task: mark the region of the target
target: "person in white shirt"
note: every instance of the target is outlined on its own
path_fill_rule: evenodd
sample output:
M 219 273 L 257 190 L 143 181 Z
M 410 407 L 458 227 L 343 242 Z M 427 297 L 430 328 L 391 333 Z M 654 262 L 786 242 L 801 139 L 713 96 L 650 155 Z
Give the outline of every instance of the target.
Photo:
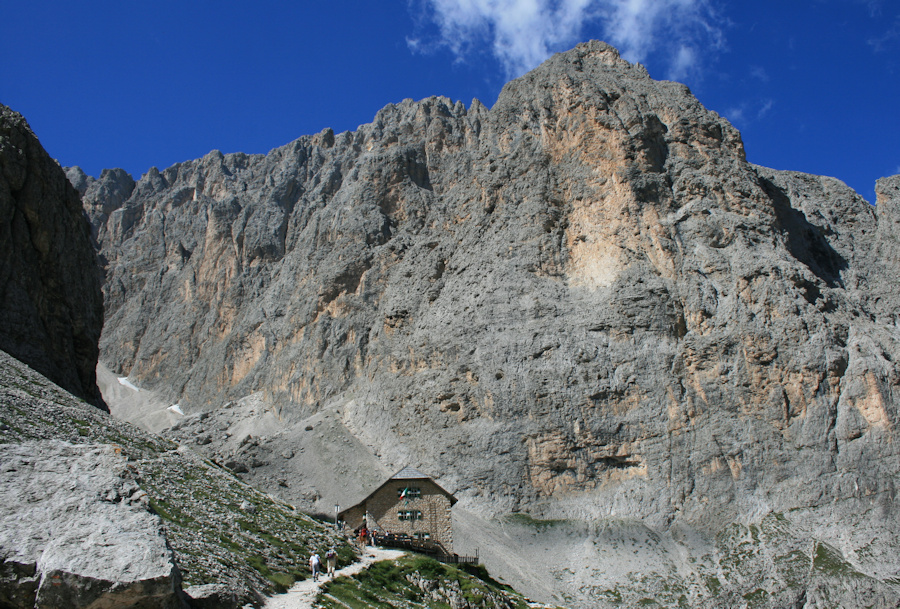
M 311 569 L 313 580 L 318 581 L 319 574 L 320 560 L 319 556 L 315 551 L 309 558 L 310 571 Z

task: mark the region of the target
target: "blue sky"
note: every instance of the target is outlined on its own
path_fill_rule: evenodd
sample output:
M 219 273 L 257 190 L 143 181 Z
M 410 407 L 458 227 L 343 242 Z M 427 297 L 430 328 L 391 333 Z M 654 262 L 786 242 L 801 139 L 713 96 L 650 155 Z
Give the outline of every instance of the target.
M 339 133 L 370 121 L 383 105 L 440 94 L 469 104 L 474 97 L 492 106 L 503 84 L 553 53 L 594 37 L 614 44 L 629 60 L 644 62 L 653 78 L 685 81 L 705 106 L 729 118 L 741 131 L 751 163 L 838 177 L 874 203 L 874 180 L 900 171 L 900 0 L 430 0 L 295 2 L 213 0 L 73 2 L 44 0 L 10 1 L 3 8 L 0 28 L 0 101 L 25 115 L 46 149 L 64 165 L 79 165 L 95 177 L 106 167 L 123 167 L 137 178 L 152 166 L 163 168 L 211 151 L 261 153 L 329 126 Z

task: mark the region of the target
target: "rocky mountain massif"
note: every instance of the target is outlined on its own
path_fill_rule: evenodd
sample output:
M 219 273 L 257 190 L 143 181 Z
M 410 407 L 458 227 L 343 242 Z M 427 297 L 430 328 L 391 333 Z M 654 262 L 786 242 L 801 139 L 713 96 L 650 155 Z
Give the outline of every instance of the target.
M 352 500 L 353 489 L 407 463 L 434 475 L 460 498 L 460 544 L 479 545 L 490 569 L 531 595 L 583 606 L 896 606 L 900 601 L 900 543 L 894 481 L 900 469 L 894 429 L 898 422 L 900 176 L 879 181 L 875 208 L 837 180 L 758 167 L 747 163 L 739 132 L 677 83 L 655 81 L 608 46 L 594 41 L 560 55 L 505 87 L 493 109 L 437 98 L 388 106 L 355 132 L 316 134 L 262 155 L 211 153 L 204 158 L 149 172 L 137 182 L 118 169 L 91 180 L 74 168 L 68 175 L 82 190 L 103 269 L 106 319 L 100 343 L 103 363 L 189 413 L 168 435 L 195 445 L 274 493 L 323 512 Z
M 313 552 L 336 547 L 339 567 L 355 559 L 354 548 L 332 529 L 240 481 L 234 474 L 199 456 L 188 447 L 176 445 L 139 430 L 80 399 L 0 349 L 0 607 L 7 609 L 107 608 L 172 609 L 185 607 L 224 609 L 273 605 L 263 594 L 282 591 L 298 579 L 308 579 L 307 557 Z M 27 162 L 38 158 L 40 171 L 24 163 L 27 189 L 15 188 L 15 208 L 10 211 L 12 228 L 23 231 L 18 212 L 32 210 L 26 232 L 16 243 L 25 250 L 0 259 L 0 277 L 13 278 L 5 306 L 23 304 L 22 294 L 15 294 L 15 286 L 28 286 L 25 302 L 40 303 L 43 310 L 68 311 L 67 321 L 76 326 L 93 328 L 90 308 L 81 307 L 82 290 L 60 291 L 54 273 L 24 276 L 32 267 L 14 268 L 23 256 L 48 260 L 93 258 L 85 217 L 71 222 L 71 231 L 54 232 L 60 217 L 70 218 L 65 200 L 45 195 L 67 180 L 58 164 L 43 162 L 48 158 L 21 116 L 0 105 L 0 150 L 16 159 L 23 133 L 28 146 Z M 325 604 L 386 602 L 398 607 L 421 607 L 423 603 L 467 609 L 521 609 L 529 605 L 521 595 L 491 579 L 482 566 L 445 567 L 430 559 L 406 557 L 380 562 L 349 577 L 336 578 L 320 596 Z M 22 322 L 13 344 L 33 345 L 39 362 L 54 361 L 57 371 L 81 368 L 83 352 L 41 352 L 40 347 L 70 335 L 51 318 L 30 319 L 27 307 L 0 310 L 3 323 Z M 123 403 L 110 384 L 135 391 L 128 383 L 121 384 L 95 360 L 89 368 L 98 368 L 106 394 Z M 38 253 L 27 250 L 28 236 L 49 234 L 59 238 L 44 242 Z M 132 395 L 135 408 L 156 403 L 141 395 Z M 275 606 L 295 606 L 296 595 L 274 600 Z M 83 287 L 90 293 L 100 285 L 96 281 Z
M 74 394 L 102 407 L 102 402 L 95 378 L 99 338 L 103 322 L 103 302 L 96 256 L 92 248 L 79 196 L 57 164 L 45 151 L 22 116 L 0 104 L 0 261 L 0 310 L 3 314 L 0 330 L 0 349 L 19 359 Z
M 311 550 L 337 545 L 342 563 L 351 561 L 354 550 L 332 529 L 236 479 L 235 475 L 186 449 L 117 420 L 84 399 L 103 405 L 94 377 L 102 317 L 99 272 L 80 198 L 60 167 L 49 158 L 21 116 L 0 105 L 0 209 L 3 213 L 0 265 L 0 537 L 0 608 L 119 607 L 151 608 L 260 606 L 264 594 L 283 589 L 297 578 L 307 578 L 306 558 Z

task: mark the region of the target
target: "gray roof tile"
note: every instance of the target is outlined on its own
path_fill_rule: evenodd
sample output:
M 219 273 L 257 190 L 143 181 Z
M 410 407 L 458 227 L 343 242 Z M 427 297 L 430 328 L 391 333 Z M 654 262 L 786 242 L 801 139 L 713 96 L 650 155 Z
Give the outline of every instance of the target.
M 410 466 L 406 466 L 390 478 L 393 480 L 400 479 L 426 479 L 430 478 L 430 477 Z

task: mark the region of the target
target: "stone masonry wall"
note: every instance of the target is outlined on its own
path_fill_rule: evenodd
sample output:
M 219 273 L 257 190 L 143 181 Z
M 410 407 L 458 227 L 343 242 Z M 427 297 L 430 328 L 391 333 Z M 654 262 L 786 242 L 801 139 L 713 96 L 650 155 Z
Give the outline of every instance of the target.
M 426 480 L 396 480 L 390 482 L 377 491 L 366 503 L 367 512 L 384 531 L 407 534 L 413 536 L 417 533 L 429 533 L 431 541 L 442 544 L 447 551 L 452 552 L 452 544 L 451 505 L 449 497 L 433 482 Z M 404 488 L 419 488 L 422 494 L 417 498 L 403 499 L 398 498 L 398 491 Z M 422 513 L 422 520 L 402 520 L 397 516 L 400 511 L 418 511 Z
M 342 517 L 348 527 L 355 530 L 357 528 L 361 526 L 364 516 L 365 518 L 366 513 L 364 504 L 360 504 L 349 509 Z

